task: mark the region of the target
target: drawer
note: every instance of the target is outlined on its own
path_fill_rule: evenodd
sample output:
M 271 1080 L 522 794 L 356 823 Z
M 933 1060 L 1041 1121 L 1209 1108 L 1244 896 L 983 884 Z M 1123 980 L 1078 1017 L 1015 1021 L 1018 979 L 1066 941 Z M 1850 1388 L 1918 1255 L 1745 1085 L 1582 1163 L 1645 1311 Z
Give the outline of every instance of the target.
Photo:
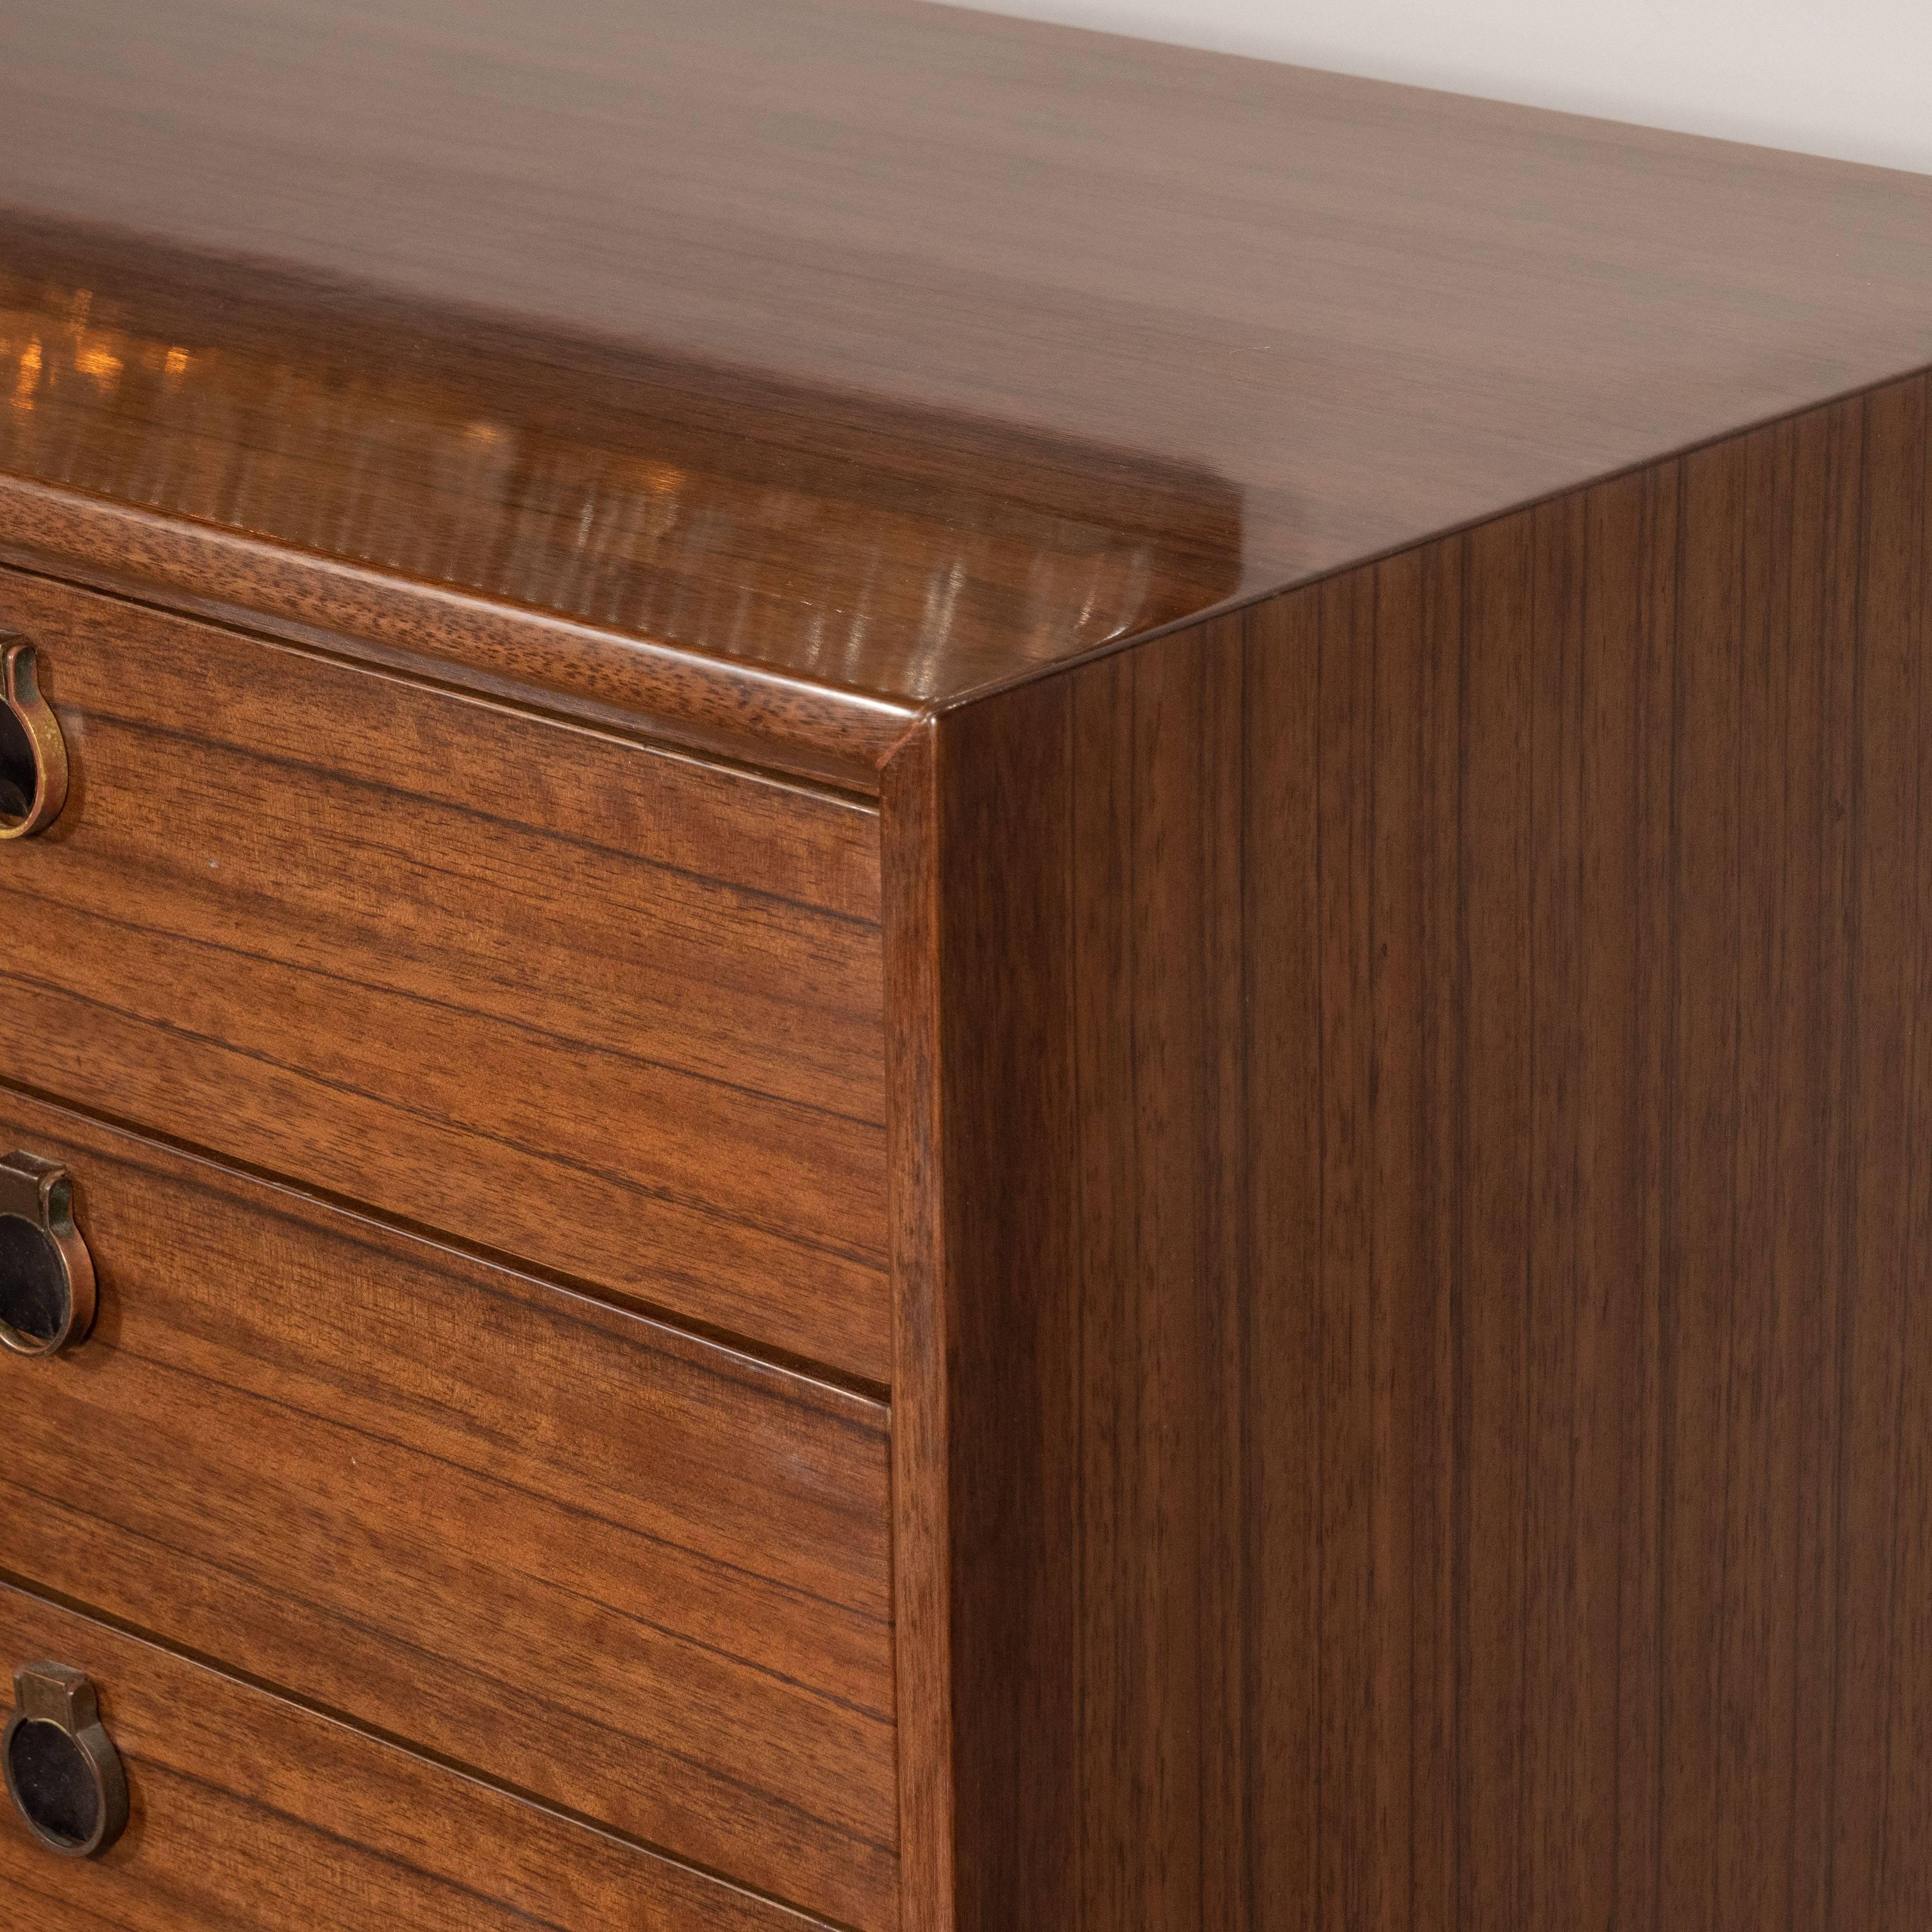
M 42 837 L 0 847 L 0 1070 L 19 1082 L 720 1330 L 884 1384 L 890 1374 L 885 1238 L 882 967 L 876 812 L 831 795 L 709 766 L 594 732 L 15 573 L 0 573 L 0 623 L 32 639 L 74 769 L 67 810 Z
M 2 1568 L 46 1591 L 683 1858 L 858 1928 L 888 1926 L 896 1914 L 895 1731 L 889 1576 L 887 1412 L 880 1404 L 166 1148 L 0 1090 L 0 1145 L 65 1164 L 100 1289 L 92 1335 L 58 1355 L 0 1358 L 7 1421 Z
M 808 1932 L 818 1922 L 559 1816 L 98 1623 L 0 1584 L 0 1674 L 9 1696 L 16 1666 L 48 1660 L 87 1673 L 128 1789 L 128 1824 L 122 1838 L 94 1861 L 62 1858 L 38 1846 L 10 1807 L 0 1822 L 0 1924 L 50 1932 L 508 1932 L 534 1925 L 582 1932 Z

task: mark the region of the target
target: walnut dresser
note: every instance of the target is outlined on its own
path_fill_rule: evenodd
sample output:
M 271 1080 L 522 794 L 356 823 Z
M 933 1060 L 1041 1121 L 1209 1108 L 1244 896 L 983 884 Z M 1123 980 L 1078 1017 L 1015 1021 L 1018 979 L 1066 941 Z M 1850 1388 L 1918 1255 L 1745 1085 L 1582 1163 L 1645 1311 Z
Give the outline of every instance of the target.
M 0 45 L 0 1926 L 8 1932 L 1921 1932 L 1932 1922 L 1932 181 L 891 0 L 9 0 Z

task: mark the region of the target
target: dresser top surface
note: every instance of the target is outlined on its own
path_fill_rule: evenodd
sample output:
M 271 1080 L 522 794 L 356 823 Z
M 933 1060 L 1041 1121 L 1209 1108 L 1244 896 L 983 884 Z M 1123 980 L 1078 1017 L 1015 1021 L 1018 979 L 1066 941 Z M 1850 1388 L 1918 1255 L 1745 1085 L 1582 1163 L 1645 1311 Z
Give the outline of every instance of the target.
M 0 472 L 592 626 L 600 632 L 875 705 L 940 704 L 1201 611 L 1318 575 L 1726 432 L 1932 363 L 1932 180 L 894 0 L 9 0 L 0 61 Z

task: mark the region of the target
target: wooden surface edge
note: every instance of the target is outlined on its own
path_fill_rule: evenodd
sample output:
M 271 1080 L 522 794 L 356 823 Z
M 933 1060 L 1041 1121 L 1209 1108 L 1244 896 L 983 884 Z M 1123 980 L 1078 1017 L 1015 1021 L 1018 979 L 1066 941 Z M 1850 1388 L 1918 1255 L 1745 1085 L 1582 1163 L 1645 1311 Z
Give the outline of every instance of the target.
M 1688 1926 L 1900 1927 L 1924 1922 L 1932 1869 L 1910 1806 L 1925 1780 L 1928 1457 L 1916 1276 L 1925 1246 L 1925 1057 L 1912 1046 L 1926 981 L 1932 383 L 1912 376 L 1754 429 L 935 721 L 920 804 L 930 842 L 916 884 L 933 1089 L 919 1094 L 936 1203 L 916 1229 L 924 1402 L 945 1439 L 917 1472 L 950 1548 L 921 1574 L 950 1618 L 920 1663 L 949 1722 L 952 1886 L 921 1928 L 1228 1926 L 1574 1924 L 1593 1907 Z
M 881 806 L 886 988 L 889 1202 L 893 1300 L 894 1379 L 892 1426 L 892 1600 L 895 1627 L 902 1932 L 950 1932 L 955 1924 L 950 1501 L 946 1460 L 948 1393 L 941 1092 L 937 723 L 928 718 L 909 735 L 884 770 Z
M 1260 586 L 1156 625 L 920 702 L 818 682 L 747 662 L 710 656 L 478 595 L 10 474 L 0 473 L 0 562 L 245 630 L 252 630 L 709 756 L 877 798 L 887 767 L 926 717 L 954 713 L 1418 550 L 1833 406 L 1869 397 L 1932 373 L 1932 365 L 1915 365 L 1504 505 L 1379 550 Z
M 880 769 L 920 716 L 920 707 L 676 648 L 242 535 L 0 474 L 0 562 L 175 611 L 302 643 L 587 722 L 656 738 L 685 748 L 870 795 L 878 793 Z
M 895 1409 L 896 1613 L 901 1637 L 902 1857 L 907 1932 L 956 1932 L 1015 1922 L 1077 1928 L 1059 1908 L 1077 1900 L 1072 1792 L 1064 1597 L 1042 1588 L 1039 1552 L 1072 1546 L 1060 1407 L 1041 1385 L 1060 1332 L 1078 1217 L 1066 1196 L 1058 1112 L 1067 1096 L 1058 1046 L 1072 1016 L 1064 878 L 1071 680 L 1054 677 L 936 720 L 891 769 L 886 807 L 888 983 L 896 1015 L 890 1048 L 898 1356 Z M 1042 1894 L 1018 1876 L 1057 1861 L 1062 1882 Z
M 1494 525 L 1610 485 L 1633 479 L 1749 436 L 1792 424 L 1821 410 L 1867 400 L 1901 386 L 1932 380 L 1932 363 L 1913 362 L 1902 368 L 1838 390 L 1822 392 L 1812 400 L 1594 473 L 1566 484 L 1345 560 L 1256 586 L 1141 630 L 1126 633 L 1064 656 L 1043 661 L 946 694 L 929 707 L 933 716 L 944 716 L 994 701 L 1015 691 L 1128 654 L 1225 620 L 1241 618 L 1274 602 L 1471 536 Z

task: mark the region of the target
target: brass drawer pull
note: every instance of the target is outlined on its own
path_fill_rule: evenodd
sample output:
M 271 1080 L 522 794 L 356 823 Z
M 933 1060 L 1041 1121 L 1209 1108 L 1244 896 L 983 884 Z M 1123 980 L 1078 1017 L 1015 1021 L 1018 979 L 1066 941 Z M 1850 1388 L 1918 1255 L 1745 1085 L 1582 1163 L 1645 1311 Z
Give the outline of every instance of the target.
M 64 1166 L 17 1150 L 0 1160 L 0 1345 L 21 1355 L 46 1356 L 85 1339 L 92 1324 L 96 1309 L 96 1281 L 91 1255 L 73 1220 L 71 1180 Z
M 43 831 L 58 818 L 67 800 L 69 763 L 58 722 L 39 692 L 35 649 L 21 638 L 0 634 L 0 841 L 24 838 Z
M 5 1730 L 3 1747 L 6 1790 L 23 1820 L 43 1846 L 61 1855 L 83 1858 L 96 1856 L 118 1839 L 128 1822 L 128 1802 L 125 1778 L 118 1754 L 100 1724 L 94 1687 L 83 1673 L 56 1663 L 41 1662 L 25 1666 L 14 1675 L 14 1709 Z

